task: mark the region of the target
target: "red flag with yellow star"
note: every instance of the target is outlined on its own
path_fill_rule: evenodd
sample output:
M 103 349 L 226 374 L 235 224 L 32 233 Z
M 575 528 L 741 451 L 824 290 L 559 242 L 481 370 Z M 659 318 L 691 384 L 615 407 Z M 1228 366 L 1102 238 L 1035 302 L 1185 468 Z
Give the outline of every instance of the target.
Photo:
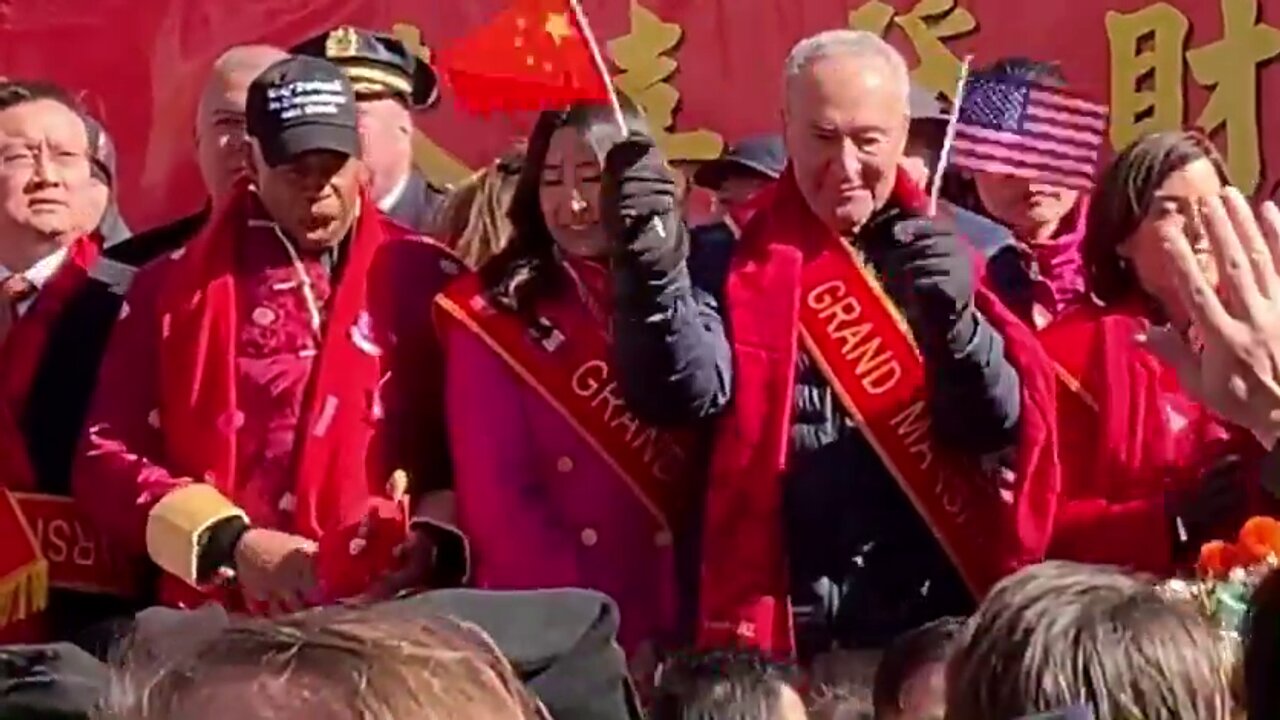
M 591 46 L 570 5 L 570 0 L 514 0 L 512 6 L 488 24 L 442 52 L 440 65 L 457 101 L 465 108 L 474 112 L 540 110 L 585 101 L 610 102 L 611 89 L 592 56 Z

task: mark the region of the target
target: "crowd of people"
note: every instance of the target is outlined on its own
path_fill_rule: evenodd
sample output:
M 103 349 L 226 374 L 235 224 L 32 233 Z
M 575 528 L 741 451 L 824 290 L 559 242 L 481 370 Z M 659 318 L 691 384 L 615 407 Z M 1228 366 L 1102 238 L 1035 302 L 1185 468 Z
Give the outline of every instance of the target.
M 1280 209 L 1242 196 L 1210 140 L 1190 130 L 1147 134 L 1097 168 L 1093 190 L 1064 186 L 1019 167 L 945 168 L 956 111 L 912 83 L 902 55 L 872 33 L 836 29 L 800 40 L 785 60 L 782 132 L 743 139 L 713 163 L 675 167 L 664 159 L 637 107 L 582 104 L 542 111 L 527 138 L 455 188 L 424 178 L 412 162 L 413 119 L 441 96 L 433 68 L 391 36 L 343 26 L 290 47 L 230 47 L 205 77 L 192 146 L 209 198 L 199 213 L 135 235 L 114 207 L 117 157 L 107 131 L 61 87 L 25 80 L 0 81 L 0 630 L 0 717 L 119 718 L 785 718 L 1213 720 L 1280 718 L 1275 648 L 1280 641 L 1280 573 L 1261 581 L 1238 628 L 1163 581 L 1194 576 L 1203 545 L 1235 536 L 1251 517 L 1280 514 L 1273 449 L 1280 434 Z M 973 72 L 965 103 L 1008 88 L 1068 86 L 1056 64 L 1009 57 Z

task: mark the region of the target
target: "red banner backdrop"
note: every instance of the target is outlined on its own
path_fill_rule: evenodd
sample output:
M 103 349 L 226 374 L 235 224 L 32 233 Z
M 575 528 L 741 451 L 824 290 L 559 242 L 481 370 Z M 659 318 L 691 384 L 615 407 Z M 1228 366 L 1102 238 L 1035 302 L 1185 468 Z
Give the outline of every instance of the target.
M 1235 183 L 1259 194 L 1270 194 L 1280 175 L 1280 134 L 1263 130 L 1280 122 L 1280 72 L 1270 65 L 1280 53 L 1280 3 L 1261 0 L 1076 0 L 1067 3 L 963 0 L 585 0 L 586 9 L 617 70 L 616 83 L 646 109 L 671 157 L 694 160 L 716 154 L 724 141 L 778 128 L 782 60 L 795 39 L 828 27 L 860 27 L 883 34 L 908 56 L 920 84 L 952 93 L 961 56 L 972 55 L 978 66 L 1008 54 L 1061 61 L 1072 84 L 1113 106 L 1112 144 L 1119 147 L 1144 131 L 1192 124 L 1208 129 L 1227 155 Z M 196 207 L 202 195 L 194 168 L 192 120 L 200 85 L 213 59 L 229 45 L 248 42 L 289 44 L 343 22 L 395 33 L 413 42 L 437 48 L 475 28 L 506 6 L 499 0 L 0 0 L 0 76 L 51 79 L 80 92 L 116 137 L 121 153 L 121 194 L 124 213 L 134 228 L 145 228 Z M 446 88 L 442 103 L 419 118 L 418 161 L 432 177 L 448 183 L 482 164 L 527 127 L 527 119 L 473 118 L 453 108 Z

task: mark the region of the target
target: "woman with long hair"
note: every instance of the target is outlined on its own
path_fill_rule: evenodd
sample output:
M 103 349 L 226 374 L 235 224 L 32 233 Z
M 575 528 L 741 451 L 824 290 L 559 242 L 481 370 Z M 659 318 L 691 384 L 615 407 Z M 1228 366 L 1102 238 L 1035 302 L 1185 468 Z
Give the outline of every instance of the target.
M 510 149 L 486 167 L 470 176 L 449 194 L 439 209 L 435 224 L 440 230 L 441 239 L 471 268 L 478 268 L 504 248 L 511 236 L 510 205 L 523 165 L 524 147 Z
M 630 412 L 617 385 L 613 365 L 613 291 L 609 259 L 616 242 L 601 224 L 602 157 L 622 136 L 608 108 L 578 104 L 566 111 L 545 111 L 534 126 L 511 206 L 512 236 L 506 247 L 473 275 L 462 279 L 436 302 L 447 372 L 446 410 L 454 459 L 458 526 L 470 545 L 474 585 L 490 589 L 527 589 L 570 586 L 599 590 L 614 598 L 622 611 L 621 643 L 629 653 L 648 656 L 674 639 L 677 617 L 677 551 L 692 490 L 693 442 L 688 434 L 647 425 Z M 640 117 L 628 106 L 625 111 L 630 130 L 644 132 Z
M 1193 316 L 1164 248 L 1162 229 L 1175 228 L 1187 233 L 1207 275 L 1217 278 L 1216 261 L 1201 222 L 1200 206 L 1206 199 L 1220 195 L 1228 181 L 1222 157 L 1205 137 L 1193 132 L 1168 132 L 1144 136 L 1121 152 L 1104 173 L 1089 209 L 1083 243 L 1084 263 L 1094 302 L 1065 316 L 1040 335 L 1045 348 L 1060 366 L 1059 423 L 1063 487 L 1050 554 L 1063 559 L 1126 565 L 1145 572 L 1168 573 L 1194 554 L 1202 542 L 1234 532 L 1244 518 L 1261 448 L 1247 432 L 1224 423 L 1185 393 L 1175 372 L 1136 340 L 1150 326 L 1168 326 L 1194 340 Z

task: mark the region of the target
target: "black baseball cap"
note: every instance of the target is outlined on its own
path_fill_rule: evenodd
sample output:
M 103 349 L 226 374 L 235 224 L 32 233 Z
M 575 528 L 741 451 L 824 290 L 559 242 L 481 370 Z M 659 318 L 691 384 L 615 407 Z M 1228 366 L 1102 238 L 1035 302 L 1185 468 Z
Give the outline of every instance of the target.
M 775 180 L 780 177 L 788 161 L 788 156 L 782 136 L 774 134 L 748 137 L 733 145 L 720 157 L 701 166 L 694 174 L 694 182 L 698 185 L 714 190 L 718 189 L 728 178 L 736 173 L 745 173 L 758 175 Z
M 273 167 L 288 163 L 294 158 L 309 151 L 328 150 L 358 157 L 360 146 L 355 95 L 350 81 L 340 68 L 326 60 L 303 56 L 289 56 L 269 66 L 249 86 L 246 105 L 247 133 L 257 140 L 267 164 Z

